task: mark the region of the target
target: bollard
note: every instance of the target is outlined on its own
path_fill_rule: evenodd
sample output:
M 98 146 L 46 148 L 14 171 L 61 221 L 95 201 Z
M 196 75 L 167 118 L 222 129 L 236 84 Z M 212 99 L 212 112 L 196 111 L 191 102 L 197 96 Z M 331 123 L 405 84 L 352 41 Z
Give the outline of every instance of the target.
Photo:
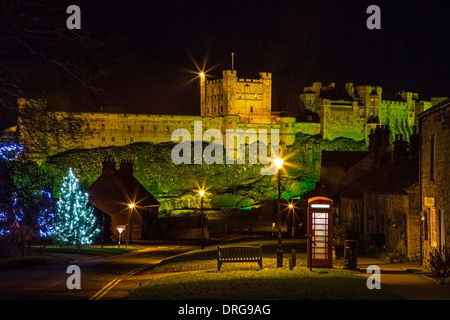
M 293 262 L 293 266 L 296 266 L 296 250 L 294 249 L 292 249 L 291 252 Z

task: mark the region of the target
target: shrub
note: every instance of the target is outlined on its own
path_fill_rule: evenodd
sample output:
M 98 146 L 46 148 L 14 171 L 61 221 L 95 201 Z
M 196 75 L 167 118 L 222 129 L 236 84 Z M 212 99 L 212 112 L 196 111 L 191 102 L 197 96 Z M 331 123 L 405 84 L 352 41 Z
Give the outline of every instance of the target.
M 436 249 L 430 252 L 430 255 L 428 261 L 432 272 L 434 277 L 441 278 L 447 278 L 450 273 L 450 248 L 445 247 L 442 249 Z
M 358 235 L 358 229 L 356 221 L 352 219 L 350 219 L 345 221 L 338 225 L 334 225 L 333 235 L 333 239 L 335 243 L 342 243 L 342 244 L 347 240 L 358 240 L 359 236 Z

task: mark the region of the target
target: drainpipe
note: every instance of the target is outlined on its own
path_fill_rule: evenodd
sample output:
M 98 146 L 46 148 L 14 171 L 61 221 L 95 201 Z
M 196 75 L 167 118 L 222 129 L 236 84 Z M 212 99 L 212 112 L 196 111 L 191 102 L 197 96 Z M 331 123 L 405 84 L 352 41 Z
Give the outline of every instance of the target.
M 419 117 L 418 122 L 418 133 L 419 137 L 418 138 L 419 144 L 418 148 L 419 166 L 419 196 L 420 220 L 420 227 L 419 248 L 420 252 L 419 261 L 419 265 L 423 266 L 423 239 L 424 225 L 424 221 L 422 215 L 422 177 L 421 173 L 422 163 L 421 159 L 422 153 L 422 118 Z

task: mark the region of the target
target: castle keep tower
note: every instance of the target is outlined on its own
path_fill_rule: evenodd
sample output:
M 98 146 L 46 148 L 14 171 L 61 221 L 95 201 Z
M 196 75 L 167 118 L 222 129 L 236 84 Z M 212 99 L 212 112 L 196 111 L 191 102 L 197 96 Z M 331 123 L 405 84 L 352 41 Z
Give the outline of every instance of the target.
M 206 80 L 204 75 L 201 75 L 200 82 L 201 108 L 201 116 L 226 116 L 239 115 L 239 123 L 273 123 L 274 120 L 271 113 L 272 83 L 272 74 L 267 72 L 260 73 L 260 79 L 238 79 L 236 70 L 223 70 L 223 79 L 211 80 Z

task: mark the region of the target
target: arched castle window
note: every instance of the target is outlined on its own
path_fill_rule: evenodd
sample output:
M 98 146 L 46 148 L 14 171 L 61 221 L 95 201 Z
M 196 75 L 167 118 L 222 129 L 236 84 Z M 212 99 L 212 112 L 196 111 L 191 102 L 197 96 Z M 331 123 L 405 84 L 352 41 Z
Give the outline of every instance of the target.
M 221 105 L 220 112 L 223 112 L 223 106 L 222 107 Z
M 250 107 L 250 112 L 253 113 L 253 106 Z

